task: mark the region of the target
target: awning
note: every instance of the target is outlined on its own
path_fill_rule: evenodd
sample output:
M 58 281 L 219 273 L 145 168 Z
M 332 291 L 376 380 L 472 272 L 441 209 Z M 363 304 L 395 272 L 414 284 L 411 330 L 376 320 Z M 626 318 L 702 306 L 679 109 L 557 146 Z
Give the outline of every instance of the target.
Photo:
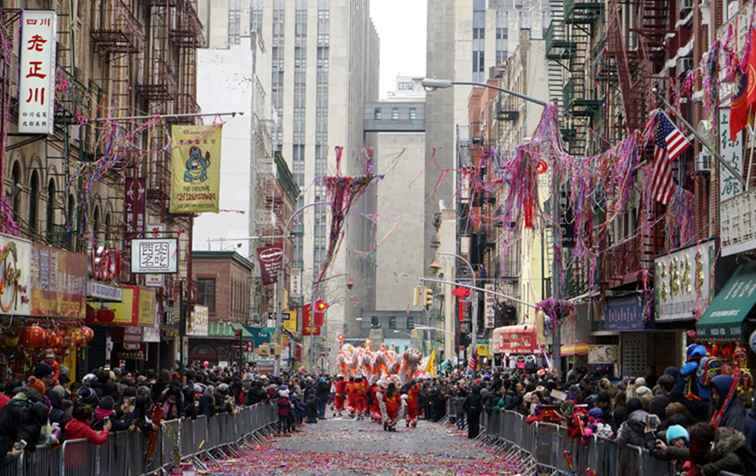
M 756 302 L 756 263 L 750 263 L 739 267 L 723 288 L 715 297 L 697 324 L 698 336 L 704 339 L 725 340 L 741 340 L 743 331 L 743 323 Z
M 493 352 L 500 354 L 530 354 L 535 352 L 537 348 L 537 342 L 536 329 L 535 325 L 518 325 L 514 326 L 506 326 L 493 329 L 492 344 Z
M 224 322 L 208 322 L 208 335 L 200 337 L 198 336 L 189 336 L 193 338 L 231 339 L 239 340 L 239 336 L 235 333 L 240 330 L 241 332 L 241 339 L 247 341 L 252 340 L 252 336 L 244 326 L 238 323 Z
M 588 355 L 590 346 L 588 343 L 575 343 L 577 344 L 562 345 L 560 351 L 561 356 L 569 356 Z

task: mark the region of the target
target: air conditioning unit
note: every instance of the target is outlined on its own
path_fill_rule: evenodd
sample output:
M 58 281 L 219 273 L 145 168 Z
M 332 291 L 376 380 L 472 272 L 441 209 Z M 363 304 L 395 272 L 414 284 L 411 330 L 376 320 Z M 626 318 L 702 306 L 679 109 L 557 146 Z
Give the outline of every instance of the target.
M 676 70 L 676 76 L 679 77 L 685 74 L 689 71 L 693 69 L 693 57 L 685 57 L 677 59 Z
M 711 155 L 707 151 L 702 151 L 697 155 L 695 163 L 695 172 L 698 174 L 707 174 L 711 173 L 712 169 L 712 164 L 713 160 Z

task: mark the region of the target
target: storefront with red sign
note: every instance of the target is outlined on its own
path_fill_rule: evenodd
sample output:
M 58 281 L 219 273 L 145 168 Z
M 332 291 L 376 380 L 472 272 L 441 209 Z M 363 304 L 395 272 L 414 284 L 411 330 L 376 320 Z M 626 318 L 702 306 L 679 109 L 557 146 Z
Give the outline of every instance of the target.
M 517 325 L 513 326 L 506 326 L 493 329 L 492 345 L 492 349 L 495 354 L 502 354 L 506 355 L 513 354 L 534 354 L 537 350 L 537 340 L 536 327 L 528 325 Z

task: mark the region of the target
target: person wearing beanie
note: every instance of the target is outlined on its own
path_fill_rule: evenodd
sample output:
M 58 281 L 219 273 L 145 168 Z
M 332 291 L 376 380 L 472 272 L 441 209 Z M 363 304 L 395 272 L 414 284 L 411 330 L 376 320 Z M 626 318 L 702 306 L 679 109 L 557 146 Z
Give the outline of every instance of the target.
M 673 446 L 681 448 L 687 447 L 690 439 L 688 431 L 684 427 L 680 425 L 671 425 L 667 430 L 665 434 L 666 442 L 667 446 Z
M 94 409 L 94 419 L 92 424 L 92 428 L 99 431 L 104 428 L 105 422 L 110 420 L 114 413 L 114 409 L 115 403 L 113 398 L 109 396 L 105 396 L 100 399 L 98 406 Z

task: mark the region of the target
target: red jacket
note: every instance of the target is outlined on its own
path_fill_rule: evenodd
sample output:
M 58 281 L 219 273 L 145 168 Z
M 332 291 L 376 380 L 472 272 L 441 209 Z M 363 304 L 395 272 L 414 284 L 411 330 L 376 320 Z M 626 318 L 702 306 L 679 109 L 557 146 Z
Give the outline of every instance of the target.
M 105 443 L 109 435 L 109 431 L 105 429 L 98 431 L 93 430 L 87 423 L 74 419 L 72 419 L 65 427 L 64 435 L 67 440 L 80 439 L 84 439 L 93 444 L 100 445 Z

